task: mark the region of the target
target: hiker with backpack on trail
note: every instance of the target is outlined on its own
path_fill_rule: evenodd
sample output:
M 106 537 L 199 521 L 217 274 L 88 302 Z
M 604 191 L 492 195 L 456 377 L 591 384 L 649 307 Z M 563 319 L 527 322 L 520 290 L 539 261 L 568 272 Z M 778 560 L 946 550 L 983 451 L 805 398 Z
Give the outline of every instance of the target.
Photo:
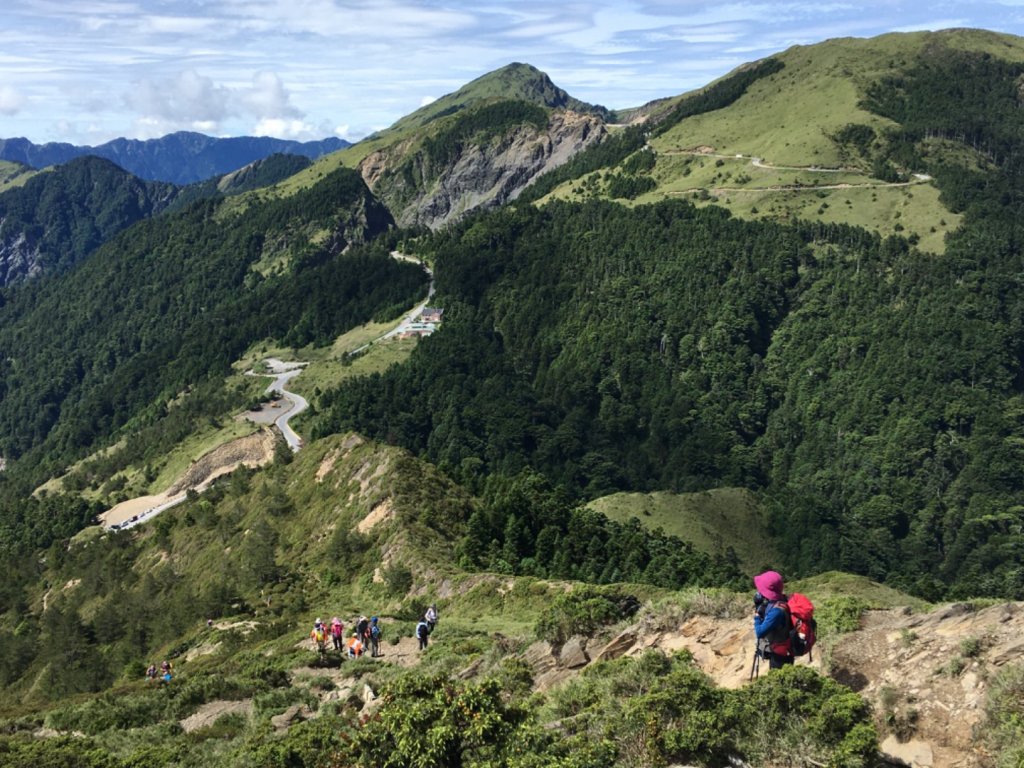
M 370 645 L 371 649 L 371 657 L 375 658 L 384 655 L 380 653 L 380 641 L 382 633 L 382 629 L 379 623 L 378 617 L 374 616 L 371 620 L 369 632 Z
M 335 651 L 342 651 L 344 636 L 344 625 L 338 617 L 333 617 L 331 622 L 330 633 Z
M 356 626 L 356 633 L 360 641 L 365 645 L 367 645 L 369 640 L 369 631 L 370 623 L 368 618 L 363 614 L 358 620 Z
M 318 654 L 322 657 L 326 654 L 326 645 L 328 632 L 320 617 L 315 620 L 314 626 L 310 633 L 310 637 Z
M 758 673 L 760 659 L 768 659 L 770 669 L 777 669 L 794 663 L 795 657 L 810 654 L 816 639 L 813 615 L 814 606 L 806 597 L 798 593 L 788 596 L 784 592 L 784 586 L 782 576 L 773 570 L 754 576 L 755 594 L 754 630 L 757 641 L 751 679 Z
M 415 634 L 419 642 L 419 650 L 425 650 L 428 645 L 428 640 L 430 632 L 428 623 L 425 618 L 420 620 L 416 627 Z
M 428 626 L 428 633 L 432 633 L 438 620 L 438 616 L 436 604 L 432 604 L 426 611 L 424 618 Z

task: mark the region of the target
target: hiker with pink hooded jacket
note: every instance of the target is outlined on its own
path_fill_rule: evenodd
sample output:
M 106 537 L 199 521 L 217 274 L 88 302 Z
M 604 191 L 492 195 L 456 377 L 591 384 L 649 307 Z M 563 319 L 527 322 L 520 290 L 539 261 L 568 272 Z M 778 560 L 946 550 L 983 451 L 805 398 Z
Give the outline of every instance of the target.
M 762 658 L 769 659 L 769 669 L 778 669 L 785 665 L 794 663 L 794 655 L 791 639 L 791 617 L 783 582 L 781 575 L 774 571 L 767 571 L 754 577 L 753 581 L 757 591 L 754 598 L 755 607 L 754 622 L 755 635 L 757 639 L 757 653 Z

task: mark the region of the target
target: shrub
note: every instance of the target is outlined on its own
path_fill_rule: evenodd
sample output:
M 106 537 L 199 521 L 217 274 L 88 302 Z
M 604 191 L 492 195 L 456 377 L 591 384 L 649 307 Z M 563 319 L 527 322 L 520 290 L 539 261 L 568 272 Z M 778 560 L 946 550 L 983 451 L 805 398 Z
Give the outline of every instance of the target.
M 1024 763 L 1024 663 L 1003 668 L 990 682 L 986 706 L 987 725 L 986 738 L 996 754 L 998 768 L 1016 768 Z
M 818 638 L 830 635 L 852 632 L 859 629 L 862 615 L 869 607 L 867 602 L 859 598 L 843 596 L 824 600 L 817 607 L 815 615 L 817 623 Z
M 982 643 L 980 639 L 975 637 L 968 637 L 960 641 L 959 646 L 959 650 L 961 655 L 966 658 L 975 658 L 980 655 L 982 648 Z
M 736 708 L 740 732 L 738 740 L 746 756 L 756 763 L 793 765 L 812 760 L 833 766 L 849 766 L 853 768 L 875 764 L 877 751 L 877 733 L 871 723 L 870 707 L 866 701 L 854 692 L 804 666 L 790 666 L 761 677 L 747 688 L 728 692 Z
M 397 597 L 406 595 L 413 584 L 413 575 L 410 569 L 400 564 L 395 564 L 384 569 L 382 574 L 389 594 Z
M 612 624 L 622 619 L 624 614 L 623 605 L 630 597 L 615 589 L 578 586 L 572 591 L 555 597 L 551 605 L 538 619 L 535 629 L 538 638 L 546 640 L 556 645 L 562 644 L 570 637 L 577 634 L 588 635 L 600 627 Z

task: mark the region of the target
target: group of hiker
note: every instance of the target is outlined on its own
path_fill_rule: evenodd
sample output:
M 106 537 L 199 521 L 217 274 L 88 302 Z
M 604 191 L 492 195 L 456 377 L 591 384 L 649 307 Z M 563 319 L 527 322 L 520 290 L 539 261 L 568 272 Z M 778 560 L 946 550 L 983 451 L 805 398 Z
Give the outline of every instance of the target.
M 333 617 L 328 625 L 318 616 L 309 635 L 319 655 L 326 655 L 328 638 L 330 639 L 334 651 L 342 652 L 351 658 L 360 658 L 369 647 L 372 657 L 384 656 L 380 649 L 380 643 L 383 631 L 379 618 L 375 616 L 368 618 L 364 615 L 354 621 L 354 629 L 349 637 L 345 638 L 345 626 L 338 616 Z
M 787 596 L 784 591 L 784 584 L 781 575 L 774 571 L 767 571 L 754 577 L 753 581 L 756 589 L 754 597 L 754 627 L 756 642 L 754 661 L 751 671 L 751 679 L 757 675 L 761 658 L 769 661 L 769 669 L 777 669 L 794 663 L 796 657 L 806 655 L 811 657 L 816 638 L 816 623 L 813 617 L 814 606 L 806 596 L 796 593 Z
M 172 678 L 172 671 L 173 667 L 171 661 L 165 660 L 160 664 L 159 671 L 155 663 L 150 664 L 146 671 L 146 679 L 151 682 L 158 680 L 163 684 L 169 683 Z
M 316 651 L 322 656 L 328 652 L 328 639 L 331 643 L 334 651 L 343 653 L 350 658 L 360 658 L 369 648 L 371 657 L 384 656 L 379 647 L 384 630 L 378 616 L 368 618 L 364 615 L 354 621 L 354 629 L 346 639 L 345 625 L 338 616 L 333 617 L 329 624 L 317 617 L 310 633 L 310 638 Z M 436 605 L 431 605 L 417 625 L 415 632 L 421 651 L 427 647 L 429 637 L 437 623 L 438 615 Z

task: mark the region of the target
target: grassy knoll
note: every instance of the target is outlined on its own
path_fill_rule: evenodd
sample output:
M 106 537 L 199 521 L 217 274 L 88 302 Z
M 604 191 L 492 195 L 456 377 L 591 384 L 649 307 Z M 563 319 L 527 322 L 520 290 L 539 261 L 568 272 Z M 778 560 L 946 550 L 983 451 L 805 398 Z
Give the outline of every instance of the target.
M 851 599 L 860 601 L 871 609 L 881 609 L 908 606 L 915 610 L 928 610 L 930 604 L 891 587 L 880 584 L 865 577 L 837 571 L 830 571 L 786 584 L 789 592 L 802 592 L 812 596 L 815 602 L 822 602 L 832 599 Z
M 0 193 L 12 188 L 22 186 L 33 176 L 40 172 L 27 166 L 13 162 L 0 160 Z
M 986 51 L 1012 61 L 1024 60 L 1024 46 L 1019 38 L 976 30 L 957 30 L 939 33 L 890 34 L 870 39 L 847 38 L 831 40 L 811 46 L 796 46 L 778 55 L 786 68 L 753 84 L 744 96 L 728 108 L 689 118 L 651 142 L 659 150 L 710 146 L 725 154 L 743 153 L 761 156 L 772 163 L 792 165 L 841 165 L 841 159 L 830 137 L 840 128 L 852 122 L 880 128 L 892 123 L 860 108 L 859 102 L 866 84 L 904 67 L 927 46 L 938 41 L 955 48 Z
M 794 219 L 852 224 L 876 231 L 883 235 L 917 236 L 921 250 L 944 253 L 946 234 L 958 226 L 962 216 L 951 212 L 939 201 L 939 191 L 931 181 L 916 179 L 905 185 L 889 185 L 853 169 L 831 172 L 809 169 L 758 167 L 748 158 L 705 156 L 670 152 L 659 155 L 652 175 L 659 187 L 623 204 L 634 205 L 656 202 L 667 197 L 681 197 L 699 206 L 716 204 L 727 208 L 740 218 L 787 221 Z M 555 198 L 580 200 L 606 189 L 603 171 L 562 185 L 541 201 Z
M 840 129 L 851 124 L 871 126 L 879 133 L 896 125 L 861 108 L 860 103 L 868 86 L 882 77 L 901 72 L 932 46 L 979 51 L 1011 61 L 1024 61 L 1024 45 L 1020 38 L 977 30 L 952 30 L 939 33 L 891 34 L 868 40 L 849 38 L 832 40 L 812 46 L 796 46 L 778 55 L 785 68 L 753 83 L 742 97 L 727 107 L 684 119 L 663 134 L 649 139 L 658 159 L 650 174 L 658 186 L 629 204 L 652 202 L 668 197 L 686 196 L 699 204 L 721 204 L 743 218 L 796 219 L 854 224 L 888 235 L 917 236 L 920 249 L 943 253 L 945 234 L 956 228 L 961 220 L 940 202 L 937 188 L 929 181 L 915 179 L 910 187 L 886 186 L 871 176 L 865 160 L 844 156 L 833 138 Z M 606 171 L 560 186 L 548 197 L 573 200 L 607 196 Z M 984 162 L 969 151 L 933 140 L 922 144 L 922 151 L 971 168 Z M 750 157 L 762 158 L 769 168 L 752 165 Z M 843 169 L 836 174 L 813 169 Z
M 762 513 L 751 493 L 743 489 L 718 489 L 699 493 L 675 494 L 667 492 L 641 493 L 617 493 L 591 501 L 589 507 L 621 523 L 636 517 L 648 529 L 661 528 L 667 533 L 689 542 L 702 551 L 713 554 L 723 553 L 730 547 L 735 551 L 745 571 L 754 573 L 777 562 L 777 556 L 770 544 Z
M 341 359 L 325 360 L 311 365 L 299 376 L 294 381 L 293 391 L 308 397 L 315 391 L 335 387 L 345 380 L 358 376 L 381 372 L 392 366 L 405 361 L 418 342 L 414 339 L 401 340 L 396 338 L 373 344 L 362 354 L 353 358 L 351 362 L 345 362 Z

